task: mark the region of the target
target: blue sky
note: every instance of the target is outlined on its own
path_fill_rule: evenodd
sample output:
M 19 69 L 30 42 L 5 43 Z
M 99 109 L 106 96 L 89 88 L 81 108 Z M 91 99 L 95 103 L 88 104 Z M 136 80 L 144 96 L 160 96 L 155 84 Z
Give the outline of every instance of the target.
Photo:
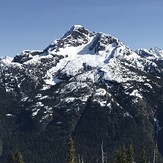
M 72 26 L 75 24 L 80 24 L 93 31 L 108 33 L 118 38 L 128 46 L 134 50 L 138 48 L 149 48 L 157 46 L 163 49 L 163 0 L 79 0 L 10 0 L 0 0 L 0 56 L 8 55 L 10 56 L 14 56 L 22 51 L 27 49 L 32 50 L 36 49 L 43 50 L 51 41 L 60 37 Z

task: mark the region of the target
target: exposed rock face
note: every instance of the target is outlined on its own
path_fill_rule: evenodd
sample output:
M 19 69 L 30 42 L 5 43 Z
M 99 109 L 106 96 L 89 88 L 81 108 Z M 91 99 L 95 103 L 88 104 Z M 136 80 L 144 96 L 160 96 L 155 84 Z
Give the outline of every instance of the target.
M 26 162 L 53 163 L 65 163 L 65 142 L 66 138 L 69 134 L 73 135 L 78 153 L 83 158 L 85 162 L 94 162 L 101 159 L 101 143 L 104 142 L 104 150 L 109 161 L 113 158 L 113 153 L 121 143 L 128 144 L 132 143 L 135 148 L 135 160 L 138 161 L 140 156 L 140 150 L 143 143 L 146 147 L 149 161 L 153 160 L 153 149 L 157 141 L 159 151 L 163 156 L 163 142 L 161 138 L 163 134 L 161 128 L 163 126 L 162 117 L 163 82 L 162 78 L 163 74 L 163 66 L 162 51 L 157 49 L 148 51 L 144 49 L 133 51 L 116 38 L 108 34 L 92 32 L 79 25 L 71 28 L 62 38 L 52 42 L 49 46 L 42 51 L 25 51 L 11 59 L 7 57 L 0 59 L 0 138 L 0 149 L 1 161 L 5 160 L 9 152 L 19 149 L 24 155 Z M 162 156 L 159 154 L 159 161 L 162 162 Z

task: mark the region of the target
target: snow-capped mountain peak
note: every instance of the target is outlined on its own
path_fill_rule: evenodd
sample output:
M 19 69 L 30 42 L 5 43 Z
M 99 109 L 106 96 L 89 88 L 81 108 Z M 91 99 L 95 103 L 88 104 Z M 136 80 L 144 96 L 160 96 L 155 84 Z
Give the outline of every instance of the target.
M 42 51 L 34 51 L 26 50 L 12 58 L 5 57 L 0 59 L 0 115 L 2 120 L 0 126 L 1 131 L 0 142 L 0 152 L 4 143 L 5 146 L 3 158 L 7 158 L 7 152 L 14 148 L 16 138 L 23 152 L 27 151 L 26 156 L 29 156 L 29 149 L 33 149 L 31 153 L 28 162 L 33 162 L 32 158 L 41 157 L 42 160 L 53 158 L 52 162 L 66 162 L 61 151 L 65 152 L 65 136 L 73 134 L 77 143 L 82 148 L 78 152 L 87 151 L 83 153 L 78 154 L 87 160 L 83 162 L 96 162 L 98 153 L 101 146 L 101 142 L 104 142 L 104 149 L 109 159 L 113 152 L 111 149 L 116 149 L 118 144 L 126 142 L 127 144 L 133 140 L 135 146 L 138 144 L 136 151 L 140 150 L 140 146 L 145 143 L 150 152 L 148 156 L 153 156 L 152 150 L 155 143 L 157 142 L 158 130 L 154 130 L 154 119 L 157 126 L 163 126 L 161 121 L 163 113 L 162 114 L 163 84 L 162 80 L 163 72 L 163 60 L 161 56 L 161 50 L 156 48 L 153 50 L 140 49 L 134 52 L 114 36 L 99 32 L 92 32 L 79 25 L 75 25 L 60 38 L 52 42 L 47 48 Z M 45 155 L 40 155 L 40 151 L 36 153 L 38 149 L 42 151 L 42 146 L 49 150 L 44 151 Z M 86 154 L 90 153 L 90 149 L 93 150 L 88 159 Z M 159 137 L 162 138 L 162 131 L 159 132 Z M 60 160 L 55 160 L 60 154 Z M 52 148 L 56 146 L 59 150 Z M 155 131 L 156 133 L 155 138 L 153 138 Z M 153 161 L 152 157 L 149 161 Z M 161 145 L 163 143 L 161 138 Z M 156 112 L 160 117 L 155 114 Z M 111 162 L 111 160 L 106 161 Z
M 160 58 L 163 58 L 163 50 L 159 49 L 161 48 L 155 47 L 153 49 L 152 47 L 149 51 L 149 52 L 154 54 Z
M 150 50 L 144 49 L 137 49 L 136 52 L 138 54 L 143 58 L 146 58 L 150 60 L 150 59 L 154 60 L 152 59 L 162 59 L 163 57 L 163 50 L 159 49 L 161 48 L 155 47 L 153 48 L 148 49 Z
M 88 36 L 92 35 L 94 33 L 92 32 L 91 32 L 88 30 L 84 28 L 84 26 L 79 25 L 75 25 L 71 27 L 70 30 L 67 31 L 62 38 L 62 39 L 67 37 L 70 36 L 75 37 L 73 38 L 77 37 L 76 38 L 80 36 L 82 37 L 83 35 Z
M 119 60 L 125 61 L 125 65 L 129 63 L 131 67 L 131 65 L 137 66 L 138 69 L 143 69 L 144 66 L 142 65 L 141 58 L 138 54 L 134 52 L 130 49 L 118 39 L 113 36 L 101 32 L 97 33 L 96 32 L 92 32 L 79 25 L 75 25 L 62 37 L 52 42 L 47 48 L 42 51 L 29 51 L 27 50 L 22 52 L 21 54 L 14 57 L 13 62 L 17 62 L 21 64 L 28 65 L 36 65 L 40 64 L 45 60 L 50 61 L 48 60 L 54 61 L 49 63 L 51 65 L 46 64 L 47 66 L 46 72 L 44 75 L 44 80 L 46 84 L 54 85 L 63 80 L 78 76 L 75 80 L 80 80 L 85 81 L 88 77 L 94 83 L 99 82 L 99 79 L 108 80 L 115 80 L 119 82 L 129 80 L 129 78 L 125 78 L 120 68 L 121 64 Z M 103 77 L 99 76 L 99 70 L 103 72 Z M 133 79 L 135 79 L 134 75 L 132 73 Z M 81 75 L 78 75 L 80 71 Z M 89 71 L 87 70 L 89 66 Z M 45 67 L 45 63 L 43 63 Z
M 80 25 L 75 25 L 69 29 L 62 37 L 56 40 L 52 41 L 50 45 L 42 51 L 30 51 L 28 50 L 24 51 L 20 54 L 15 56 L 13 60 L 13 62 L 24 63 L 35 58 L 36 60 L 36 58 L 49 55 L 67 57 L 65 56 L 70 56 L 70 59 L 71 58 L 77 55 L 83 55 L 87 54 L 103 56 L 106 61 L 107 59 L 107 63 L 111 58 L 118 57 L 126 57 L 134 59 L 134 58 L 138 58 L 139 56 L 126 46 L 119 40 L 115 37 L 101 32 L 100 33 L 92 32 Z
M 44 51 L 44 52 L 53 54 L 54 55 L 61 55 L 66 56 L 70 53 L 81 54 L 87 54 L 104 55 L 109 57 L 107 58 L 110 58 L 121 55 L 122 56 L 126 54 L 133 54 L 132 50 L 130 49 L 126 46 L 120 41 L 116 38 L 108 34 L 107 34 L 100 32 L 101 33 L 92 32 L 84 28 L 83 26 L 79 25 L 75 25 L 67 32 L 66 32 L 64 36 L 59 39 L 53 41 Z M 135 56 L 138 54 L 134 54 Z

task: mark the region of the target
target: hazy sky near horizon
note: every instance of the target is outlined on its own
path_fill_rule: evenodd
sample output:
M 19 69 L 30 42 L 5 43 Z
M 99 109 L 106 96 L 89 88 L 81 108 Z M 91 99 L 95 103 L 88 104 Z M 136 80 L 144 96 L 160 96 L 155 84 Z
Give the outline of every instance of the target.
M 115 36 L 132 49 L 134 50 L 138 48 L 149 48 L 157 46 L 163 49 L 163 0 L 92 0 L 24 0 L 0 0 L 0 56 L 14 56 L 24 50 L 36 50 L 34 49 L 42 50 L 48 46 L 51 41 L 60 37 L 72 26 L 76 24 L 81 24 L 91 31 L 104 32 Z

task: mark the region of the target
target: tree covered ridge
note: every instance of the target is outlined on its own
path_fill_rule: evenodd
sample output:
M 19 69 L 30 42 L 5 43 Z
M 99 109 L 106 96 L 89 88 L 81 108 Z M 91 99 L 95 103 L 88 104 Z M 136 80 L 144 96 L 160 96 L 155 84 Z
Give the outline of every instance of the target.
M 134 152 L 134 148 L 132 143 L 130 143 L 127 147 L 125 144 L 121 145 L 120 144 L 118 148 L 114 153 L 114 155 L 112 161 L 110 163 L 136 163 L 135 160 Z M 73 140 L 72 136 L 69 136 L 67 142 L 66 157 L 67 155 L 66 163 L 85 163 L 85 162 L 81 156 L 77 154 L 77 153 L 74 140 Z M 148 159 L 146 155 L 146 151 L 145 146 L 143 143 L 140 153 L 141 157 L 140 156 L 140 161 L 137 163 L 148 163 Z M 101 156 L 98 160 L 97 158 L 97 163 L 108 163 L 107 156 L 103 148 L 103 143 L 102 141 L 101 148 Z M 157 162 L 152 162 L 155 163 Z
M 96 161 L 96 163 L 157 163 L 157 158 L 153 159 L 153 162 L 148 161 L 148 159 L 146 153 L 146 149 L 144 143 L 142 146 L 141 151 L 139 151 L 140 155 L 139 161 L 137 162 L 135 162 L 135 154 L 133 144 L 131 143 L 128 145 L 122 144 L 124 145 L 119 145 L 119 147 L 114 151 L 113 158 L 111 162 L 108 161 L 107 156 L 104 150 L 103 141 L 101 144 L 101 155 Z M 65 159 L 66 157 L 65 163 L 87 163 L 80 154 L 78 154 L 76 147 L 75 142 L 72 136 L 70 134 L 67 138 L 66 144 L 65 145 L 66 155 Z M 14 152 L 16 153 L 12 153 L 10 154 L 6 163 L 27 163 L 24 161 L 23 154 L 19 151 Z M 39 162 L 36 160 L 32 160 L 36 163 Z

